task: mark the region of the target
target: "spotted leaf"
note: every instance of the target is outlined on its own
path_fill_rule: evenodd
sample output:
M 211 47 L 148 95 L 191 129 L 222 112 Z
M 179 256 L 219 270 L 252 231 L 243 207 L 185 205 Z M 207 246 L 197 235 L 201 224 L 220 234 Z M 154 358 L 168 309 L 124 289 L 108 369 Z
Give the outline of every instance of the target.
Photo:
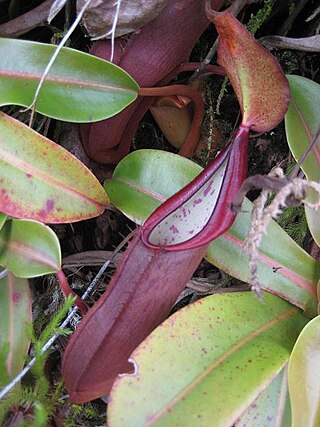
M 213 21 L 219 34 L 218 63 L 224 67 L 236 94 L 238 99 L 243 117 L 242 122 L 253 130 L 259 132 L 265 132 L 276 126 L 283 118 L 287 110 L 290 96 L 288 81 L 276 60 L 263 46 L 259 44 L 249 32 L 235 17 L 228 13 L 217 13 Z
M 189 184 L 161 205 L 147 220 L 143 227 L 142 236 L 143 240 L 148 246 L 162 248 L 168 251 L 175 251 L 193 248 L 206 244 L 220 235 L 231 226 L 235 218 L 235 214 L 231 211 L 230 206 L 240 187 L 246 175 L 247 168 L 248 128 L 240 127 L 234 138 L 226 149 L 202 172 Z
M 103 212 L 108 201 L 106 195 L 97 179 L 82 163 L 66 150 L 31 129 L 27 126 L 5 114 L 0 112 L 0 211 L 8 215 L 19 218 L 26 218 L 48 223 L 56 223 L 78 221 L 96 216 Z

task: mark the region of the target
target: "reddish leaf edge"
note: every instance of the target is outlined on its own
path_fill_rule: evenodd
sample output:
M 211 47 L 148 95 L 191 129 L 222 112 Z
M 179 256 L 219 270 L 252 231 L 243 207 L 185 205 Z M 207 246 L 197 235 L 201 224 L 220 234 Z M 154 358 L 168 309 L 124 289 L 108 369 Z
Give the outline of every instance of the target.
M 231 141 L 223 151 L 192 181 L 186 186 L 174 195 L 168 199 L 154 211 L 146 221 L 142 228 L 142 240 L 147 247 L 158 250 L 161 249 L 170 252 L 192 249 L 205 245 L 221 235 L 231 226 L 235 219 L 236 215 L 231 209 L 231 205 L 239 190 L 247 174 L 248 143 L 249 135 L 249 127 L 241 125 Z M 217 201 L 210 218 L 203 228 L 193 237 L 183 242 L 177 244 L 160 246 L 151 243 L 149 239 L 152 232 L 155 227 L 179 207 L 185 203 L 211 179 L 225 161 L 227 162 L 224 181 L 221 187 Z
M 62 223 L 77 222 L 96 217 L 102 214 L 109 203 L 109 200 L 100 183 L 87 166 L 82 163 L 77 157 L 54 141 L 40 134 L 20 121 L 7 114 L 0 112 L 0 120 L 10 123 L 23 131 L 27 131 L 32 136 L 43 141 L 48 150 L 56 150 L 56 152 L 63 153 L 65 157 L 73 161 L 78 168 L 79 172 L 79 180 L 82 176 L 86 175 L 95 186 L 100 187 L 98 195 L 91 195 L 90 192 L 79 189 L 69 184 L 65 184 L 62 180 L 47 174 L 46 182 L 54 186 L 62 189 L 73 197 L 77 198 L 87 205 L 92 206 L 92 212 L 87 213 L 83 213 L 80 209 L 74 213 L 67 215 L 62 215 L 53 209 L 48 208 L 51 204 L 51 200 L 47 199 L 46 203 L 41 210 L 32 210 L 31 207 L 27 213 L 24 205 L 21 209 L 21 201 L 12 197 L 9 200 L 6 189 L 1 189 L 0 210 L 5 215 L 19 219 L 27 219 L 37 221 L 48 224 L 57 224 Z M 26 163 L 10 155 L 10 161 L 13 161 L 23 172 L 38 176 L 39 172 L 37 168 L 36 159 L 34 164 Z M 6 162 L 7 158 L 6 153 L 0 148 L 0 161 L 2 157 Z
M 235 3 L 226 10 L 219 12 L 211 9 L 209 0 L 206 1 L 206 13 L 208 18 L 215 26 L 219 36 L 218 57 L 218 63 L 225 68 L 226 73 L 230 80 L 238 99 L 243 119 L 242 124 L 249 126 L 251 130 L 255 131 L 259 133 L 269 131 L 278 125 L 282 120 L 289 107 L 290 97 L 290 92 L 289 83 L 280 65 L 270 52 L 260 43 L 255 38 L 247 29 L 233 14 L 237 9 L 245 6 Z M 263 60 L 265 71 L 264 77 L 268 76 L 267 80 L 264 79 L 260 81 L 260 85 L 256 86 L 255 80 L 261 78 L 255 74 L 258 66 L 255 60 L 257 56 Z M 233 71 L 240 67 L 242 62 L 242 71 L 245 71 L 246 79 L 242 82 L 238 78 L 233 75 Z M 248 100 L 244 100 L 244 90 L 247 83 L 249 93 L 253 91 L 253 96 L 248 105 Z M 272 97 L 268 94 L 272 86 L 277 88 Z M 269 97 L 269 103 L 261 102 L 265 96 Z M 270 108 L 271 99 L 276 108 Z M 264 80 L 263 90 L 261 90 L 261 84 Z M 248 61 L 249 57 L 251 62 L 251 67 Z M 227 56 L 229 56 L 229 60 L 225 61 Z

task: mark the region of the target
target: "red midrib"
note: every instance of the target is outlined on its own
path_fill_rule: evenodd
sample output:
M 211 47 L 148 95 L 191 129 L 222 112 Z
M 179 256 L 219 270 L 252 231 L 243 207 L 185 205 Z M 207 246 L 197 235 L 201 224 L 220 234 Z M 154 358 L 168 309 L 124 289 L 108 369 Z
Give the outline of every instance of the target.
M 269 266 L 273 268 L 280 269 L 276 272 L 286 278 L 297 284 L 301 289 L 303 289 L 314 297 L 316 297 L 316 289 L 313 283 L 300 275 L 284 266 L 273 259 L 272 259 L 260 252 L 259 253 L 260 261 Z M 222 235 L 225 239 L 231 242 L 238 247 L 242 249 L 243 247 L 243 241 L 230 234 L 227 232 Z

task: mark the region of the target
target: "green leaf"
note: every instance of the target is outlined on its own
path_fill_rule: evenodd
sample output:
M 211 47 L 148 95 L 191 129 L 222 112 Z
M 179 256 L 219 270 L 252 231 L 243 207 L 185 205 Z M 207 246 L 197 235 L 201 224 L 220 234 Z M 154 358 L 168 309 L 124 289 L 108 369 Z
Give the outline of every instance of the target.
M 7 218 L 8 217 L 4 214 L 0 212 L 0 231 L 3 226 Z
M 148 149 L 135 151 L 127 156 L 119 163 L 115 169 L 111 180 L 105 182 L 104 187 L 110 199 L 110 202 L 119 209 L 127 216 L 138 224 L 142 224 L 149 215 L 164 201 L 178 191 L 192 180 L 197 175 L 203 170 L 200 166 L 185 158 L 168 152 Z
M 315 210 L 305 205 L 305 211 L 307 223 L 311 234 L 313 238 L 319 247 L 320 247 L 320 210 L 319 208 Z M 309 199 L 309 194 L 308 197 Z
M 319 114 L 320 108 L 320 85 L 306 78 L 300 76 L 292 75 L 287 76 L 290 84 L 291 98 L 288 111 L 285 117 L 285 121 L 286 133 L 289 147 L 296 161 L 298 161 L 305 152 L 319 128 L 320 124 L 320 118 Z M 318 182 L 320 181 L 320 138 L 312 151 L 302 165 L 301 168 L 308 179 Z M 306 206 L 306 215 L 309 228 L 313 237 L 320 247 L 320 210 L 314 211 Z
M 320 125 L 320 85 L 306 78 L 300 76 L 292 75 L 287 76 L 290 84 L 291 98 L 288 111 L 285 117 L 285 124 L 288 143 L 291 151 L 297 162 L 304 153 L 312 140 Z M 320 139 L 312 152 L 304 162 L 301 167 L 308 179 L 320 182 Z
M 112 389 L 108 411 L 108 423 L 109 427 L 149 426 L 170 427 L 231 426 L 267 386 L 286 364 L 297 336 L 307 321 L 298 309 L 276 296 L 266 293 L 262 304 L 251 292 L 243 293 L 217 294 L 198 301 L 174 314 L 151 334 L 130 356 L 135 369 L 134 373 L 118 377 Z
M 273 379 L 271 383 L 251 405 L 235 424 L 235 427 L 266 427 L 264 426 L 273 427 L 291 427 L 291 411 L 287 380 L 287 369 L 283 368 L 281 372 Z
M 111 117 L 121 111 L 136 99 L 137 95 L 138 85 L 124 70 L 112 64 L 91 55 L 68 48 L 62 48 L 48 75 L 40 92 L 36 106 L 37 111 L 47 116 L 62 120 L 76 122 L 89 122 L 96 121 Z M 0 39 L 0 54 L 1 58 L 0 69 L 0 105 L 8 105 L 13 104 L 27 107 L 32 104 L 37 87 L 43 73 L 57 46 L 23 40 L 9 39 Z
M 31 307 L 32 301 L 31 294 L 28 283 L 25 279 L 19 279 L 10 273 L 0 281 L 0 349 L 2 349 L 9 343 L 9 352 L 6 359 L 6 369 L 9 377 L 13 377 L 20 372 L 23 366 L 30 341 L 29 337 L 28 328 L 32 321 L 32 316 Z
M 320 348 L 319 344 L 320 338 L 320 315 L 309 322 L 300 335 L 295 345 L 289 362 L 288 377 L 289 388 L 292 407 L 292 414 L 293 420 L 292 427 L 318 427 L 320 424 L 320 373 L 319 369 L 320 357 Z
M 276 222 L 272 221 L 267 228 L 267 233 L 263 238 L 259 250 L 260 258 L 258 262 L 258 278 L 263 288 L 289 301 L 303 309 L 309 317 L 317 315 L 316 288 L 320 272 L 319 263 L 302 249 Z M 232 227 L 222 236 L 211 243 L 206 256 L 207 260 L 229 274 L 246 282 L 249 276 L 248 259 L 243 249 L 243 243 L 248 234 L 251 222 L 252 203 L 247 199 L 243 202 L 242 211 L 237 217 Z
M 108 199 L 101 185 L 91 172 L 78 160 L 66 150 L 32 130 L 27 126 L 0 112 L 0 210 L 6 214 L 15 217 L 32 219 L 50 223 L 72 222 L 97 216 L 103 212 Z
M 0 265 L 8 269 L 18 277 L 25 278 L 35 277 L 58 271 L 61 267 L 61 257 L 59 240 L 55 234 L 49 227 L 37 222 L 28 220 L 19 220 L 13 219 L 7 221 L 0 232 Z
M 148 217 L 157 206 L 192 180 L 202 169 L 197 165 L 189 160 L 167 152 L 154 150 L 139 150 L 131 154 L 122 160 L 115 169 L 112 179 L 106 182 L 104 186 L 110 198 L 111 203 L 140 225 Z M 311 257 L 291 239 L 279 225 L 272 221 L 267 230 L 267 235 L 263 237 L 260 249 L 260 260 L 258 264 L 258 277 L 262 287 L 286 299 L 304 309 L 311 316 L 316 315 L 316 286 L 319 276 L 319 263 Z M 248 259 L 242 247 L 243 242 L 247 235 L 251 224 L 250 212 L 253 205 L 246 199 L 241 213 L 239 213 L 235 222 L 229 230 L 210 244 L 206 258 L 210 262 L 234 277 L 246 282 L 249 276 Z

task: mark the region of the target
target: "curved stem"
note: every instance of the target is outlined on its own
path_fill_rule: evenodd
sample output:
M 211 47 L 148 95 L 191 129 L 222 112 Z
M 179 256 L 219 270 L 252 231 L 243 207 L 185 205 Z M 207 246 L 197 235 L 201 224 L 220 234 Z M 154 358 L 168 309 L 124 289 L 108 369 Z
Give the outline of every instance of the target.
M 152 97 L 156 98 L 156 94 L 153 95 L 139 92 L 140 96 L 147 96 L 148 98 L 141 100 L 139 107 L 135 110 L 135 114 L 128 123 L 123 131 L 122 143 L 115 148 L 115 147 L 104 150 L 104 158 L 99 160 L 100 162 L 108 164 L 111 163 L 118 163 L 129 151 L 131 142 L 139 123 L 151 105 L 153 101 Z M 190 62 L 181 64 L 170 72 L 161 80 L 157 84 L 156 88 L 164 88 L 160 85 L 166 85 L 179 74 L 183 72 L 194 71 L 198 70 L 201 65 L 199 62 Z M 226 75 L 224 68 L 216 65 L 209 64 L 204 67 L 204 72 L 198 77 L 204 77 L 208 74 L 214 74 L 224 76 Z M 191 157 L 192 154 L 184 154 L 184 148 L 183 146 L 179 154 Z M 150 90 L 154 88 L 143 88 L 143 90 Z M 202 113 L 201 114 L 201 122 L 202 120 Z M 187 146 L 188 148 L 189 143 L 188 141 Z M 182 88 L 182 85 L 178 86 Z M 194 102 L 194 97 L 192 99 Z M 190 92 L 189 95 L 191 97 Z
M 232 14 L 236 17 L 242 9 L 248 4 L 248 0 L 236 0 L 226 9 L 222 12 L 219 12 L 211 7 L 211 2 L 210 0 L 206 0 L 205 7 L 206 14 L 208 19 L 212 22 L 218 14 L 227 12 Z
M 201 96 L 195 89 L 190 86 L 182 85 L 173 85 L 169 86 L 148 88 L 140 88 L 138 92 L 138 96 L 156 96 L 179 95 L 185 96 L 189 98 L 193 101 L 194 105 L 194 112 L 192 124 L 191 128 L 187 137 L 180 149 L 179 154 L 186 157 L 191 157 L 199 140 L 202 121 L 204 113 L 204 102 Z
M 71 289 L 69 285 L 66 277 L 61 268 L 60 270 L 56 272 L 56 275 L 60 284 L 61 289 L 65 297 L 70 296 L 75 297 L 74 305 L 75 304 L 76 305 L 83 315 L 88 311 L 88 307 L 76 293 Z
M 197 73 L 197 78 L 205 77 L 209 74 L 213 74 L 222 76 L 226 76 L 225 70 L 222 66 L 199 62 L 187 62 L 181 64 L 169 73 L 159 82 L 158 82 L 157 86 L 165 85 L 174 78 L 178 75 L 183 72 L 192 72 Z M 196 80 L 192 76 L 189 80 Z M 200 72 L 201 69 L 201 74 Z
M 200 67 L 202 71 L 201 76 L 202 77 L 203 77 L 208 74 L 213 74 L 222 76 L 226 76 L 226 74 L 225 70 L 222 66 L 210 64 L 208 63 L 203 64 L 202 62 L 187 62 L 189 63 L 184 63 L 179 65 L 174 71 L 176 75 L 182 73 L 180 72 L 197 71 Z

